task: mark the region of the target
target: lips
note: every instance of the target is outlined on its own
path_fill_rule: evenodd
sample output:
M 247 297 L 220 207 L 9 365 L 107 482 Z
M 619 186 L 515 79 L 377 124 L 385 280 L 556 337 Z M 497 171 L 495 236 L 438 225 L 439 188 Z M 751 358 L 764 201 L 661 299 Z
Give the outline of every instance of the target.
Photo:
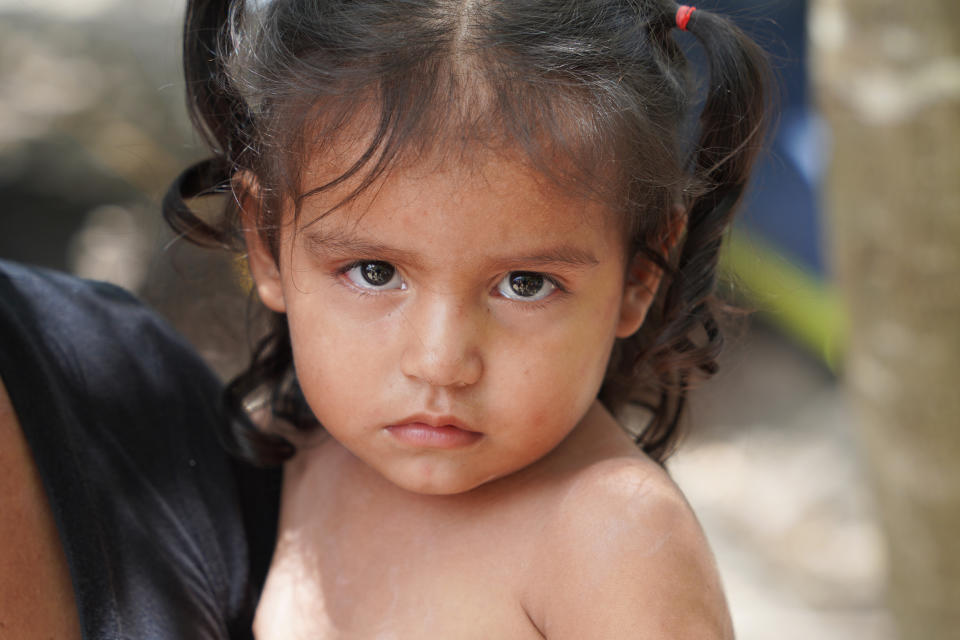
M 430 416 L 419 415 L 409 417 L 386 427 L 386 431 L 403 444 L 417 448 L 451 449 L 465 447 L 475 443 L 482 437 L 482 433 L 467 429 L 458 419 L 448 416 Z

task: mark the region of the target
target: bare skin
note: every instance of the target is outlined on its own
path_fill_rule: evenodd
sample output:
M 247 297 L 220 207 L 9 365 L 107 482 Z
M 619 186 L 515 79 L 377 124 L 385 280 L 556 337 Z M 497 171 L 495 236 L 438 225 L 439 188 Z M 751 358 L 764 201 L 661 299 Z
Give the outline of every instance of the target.
M 288 211 L 281 227 L 278 256 L 266 249 L 254 225 L 246 231 L 250 265 L 262 303 L 287 316 L 300 388 L 329 437 L 303 446 L 286 468 L 278 544 L 254 623 L 259 640 L 396 638 L 607 640 L 622 638 L 713 640 L 731 637 L 730 623 L 713 560 L 694 516 L 667 474 L 638 450 L 596 400 L 615 339 L 629 336 L 640 329 L 660 274 L 642 261 L 627 262 L 622 224 L 604 205 L 557 189 L 515 155 L 478 153 L 468 164 L 436 161 L 399 169 L 341 209 L 323 216 L 342 194 L 323 194 L 306 204 L 300 229 Z M 306 186 L 325 183 L 325 157 L 308 162 Z
M 330 438 L 304 450 L 287 466 L 278 546 L 254 627 L 259 640 L 311 638 L 591 639 L 640 638 L 681 640 L 733 638 L 732 630 L 714 561 L 695 517 L 666 473 L 636 449 L 603 407 L 595 404 L 575 431 L 550 454 L 533 465 L 465 494 L 449 496 L 420 495 L 395 487 Z
M 22 640 L 79 639 L 81 634 L 67 563 L 41 481 L 5 388 L 0 381 L 0 470 L 0 538 L 3 542 L 0 546 L 0 637 Z

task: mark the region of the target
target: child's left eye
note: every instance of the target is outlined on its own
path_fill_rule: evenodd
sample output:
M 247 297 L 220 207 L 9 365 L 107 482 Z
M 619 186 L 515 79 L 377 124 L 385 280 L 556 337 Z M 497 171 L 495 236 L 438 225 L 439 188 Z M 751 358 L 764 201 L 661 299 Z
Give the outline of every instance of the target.
M 559 287 L 548 277 L 541 273 L 521 271 L 514 271 L 507 274 L 497 285 L 498 292 L 506 298 L 512 300 L 530 302 L 543 300 Z
M 350 282 L 363 289 L 379 291 L 405 288 L 405 284 L 393 264 L 381 261 L 360 261 L 347 266 L 341 271 Z

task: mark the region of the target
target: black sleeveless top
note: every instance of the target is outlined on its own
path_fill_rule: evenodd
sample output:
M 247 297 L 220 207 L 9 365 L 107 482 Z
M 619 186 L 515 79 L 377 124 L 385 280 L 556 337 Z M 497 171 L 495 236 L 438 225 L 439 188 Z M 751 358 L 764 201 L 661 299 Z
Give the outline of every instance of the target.
M 115 287 L 0 261 L 0 374 L 42 478 L 68 562 L 84 640 L 250 638 L 253 612 L 272 554 L 278 516 L 280 472 L 253 469 L 230 459 L 218 444 L 215 425 L 224 419 L 219 407 L 220 384 L 182 339 L 130 295 Z

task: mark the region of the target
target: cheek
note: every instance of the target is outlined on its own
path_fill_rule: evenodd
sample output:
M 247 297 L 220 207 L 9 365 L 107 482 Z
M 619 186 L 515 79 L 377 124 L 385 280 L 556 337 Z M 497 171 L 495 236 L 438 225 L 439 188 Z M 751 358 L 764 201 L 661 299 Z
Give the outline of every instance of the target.
M 602 382 L 614 340 L 615 321 L 619 303 L 611 298 L 605 298 L 592 305 L 585 305 L 559 322 L 549 323 L 541 330 L 498 348 L 500 355 L 508 357 L 495 377 L 506 383 L 500 393 L 506 402 L 522 403 L 533 413 L 531 420 L 549 420 L 552 415 L 578 416 L 592 403 Z
M 299 371 L 304 374 L 315 371 L 327 375 L 330 368 L 343 368 L 355 363 L 363 363 L 369 366 L 372 354 L 383 353 L 394 324 L 394 315 L 387 306 L 364 300 L 359 304 L 356 294 L 347 291 L 326 274 L 319 274 L 307 267 L 300 267 L 298 271 L 295 267 L 296 278 L 288 278 L 284 284 L 288 320 L 293 348 Z
M 319 309 L 311 305 L 295 304 L 288 308 L 288 321 L 296 371 L 304 392 L 312 406 L 320 394 L 326 399 L 340 397 L 348 399 L 363 392 L 363 381 L 377 374 L 377 369 L 383 358 L 383 342 L 374 338 L 377 334 L 375 327 L 346 318 L 336 322 L 330 321 L 337 314 L 331 314 L 329 308 Z

